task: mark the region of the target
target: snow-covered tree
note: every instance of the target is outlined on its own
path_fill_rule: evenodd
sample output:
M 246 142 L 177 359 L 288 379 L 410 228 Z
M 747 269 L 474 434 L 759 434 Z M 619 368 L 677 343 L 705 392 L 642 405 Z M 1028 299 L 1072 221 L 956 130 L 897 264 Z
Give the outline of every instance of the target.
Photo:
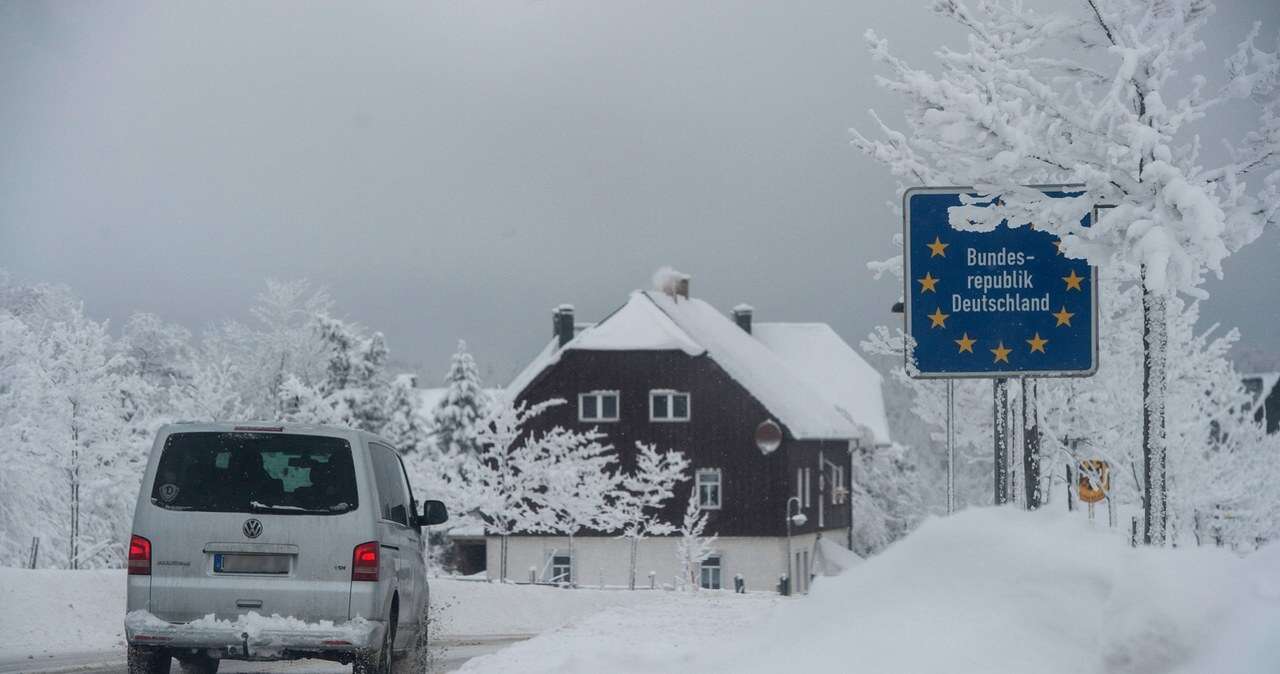
M 384 368 L 388 352 L 380 332 L 365 338 L 362 327 L 324 314 L 318 314 L 313 321 L 313 328 L 325 350 L 326 366 L 321 376 L 310 385 L 299 374 L 289 372 L 281 384 L 280 398 L 284 401 L 283 417 L 288 420 L 349 426 L 379 434 L 385 424 L 388 389 Z
M 679 452 L 670 450 L 660 453 L 654 444 L 648 444 L 636 441 L 635 468 L 625 475 L 611 517 L 630 546 L 629 589 L 635 589 L 638 544 L 641 540 L 649 536 L 671 534 L 675 529 L 674 525 L 661 519 L 660 513 L 666 502 L 672 497 L 675 486 L 688 479 L 689 461 Z
M 282 397 L 282 384 L 292 375 L 306 386 L 318 386 L 325 375 L 328 364 L 329 348 L 315 328 L 315 316 L 331 314 L 333 302 L 325 290 L 313 288 L 307 280 L 281 281 L 268 278 L 265 290 L 259 294 L 250 310 L 254 323 L 227 322 L 207 337 L 203 345 L 204 357 L 209 361 L 229 361 L 230 369 L 241 377 L 240 398 L 249 416 L 265 419 L 281 419 L 286 411 L 286 399 Z
M 194 358 L 190 331 L 179 325 L 167 322 L 155 314 L 140 312 L 131 315 L 124 326 L 119 343 L 120 351 L 133 362 L 131 370 L 150 383 L 161 388 L 184 384 L 192 376 L 190 371 Z
M 505 401 L 493 406 L 490 416 L 478 431 L 479 453 L 465 457 L 456 475 L 447 475 L 446 498 L 459 506 L 460 513 L 478 520 L 488 532 L 500 537 L 499 580 L 506 581 L 508 540 L 511 534 L 522 531 L 538 531 L 546 526 L 548 472 L 552 466 L 553 447 L 575 441 L 580 434 L 559 427 L 543 432 L 528 430 L 529 423 L 550 407 L 563 404 L 564 400 L 554 399 L 530 406 L 524 403 L 513 405 Z
M 254 416 L 244 404 L 240 384 L 244 378 L 229 358 L 223 357 L 219 359 L 211 355 L 201 354 L 207 357 L 197 358 L 191 367 L 189 379 L 178 388 L 172 400 L 177 418 L 194 421 L 217 421 L 250 418 Z
M 541 531 L 565 535 L 568 539 L 568 554 L 572 560 L 575 536 L 585 530 L 609 530 L 615 528 L 613 504 L 617 499 L 622 477 L 618 470 L 613 446 L 604 443 L 605 435 L 594 428 L 585 432 L 564 434 L 559 442 L 545 444 L 547 456 L 545 507 L 539 511 Z M 571 576 L 568 582 L 574 585 L 578 580 Z
M 868 30 L 872 56 L 891 70 L 879 83 L 907 99 L 906 132 L 897 131 L 876 119 L 885 141 L 855 134 L 855 144 L 909 184 L 974 185 L 982 196 L 950 210 L 952 226 L 986 232 L 1003 221 L 1014 227 L 1033 224 L 1062 238 L 1064 255 L 1084 258 L 1117 278 L 1141 283 L 1145 371 L 1150 388 L 1144 424 L 1152 439 L 1150 486 L 1155 494 L 1165 492 L 1168 306 L 1175 292 L 1203 298 L 1200 285 L 1206 273 L 1221 274 L 1222 261 L 1275 222 L 1280 203 L 1280 56 L 1257 47 L 1257 26 L 1226 60 L 1225 83 L 1209 93 L 1207 78 L 1191 73 L 1204 47 L 1198 36 L 1214 10 L 1207 0 L 1086 0 L 1043 15 L 1015 0 L 979 2 L 972 8 L 957 0 L 937 0 L 932 9 L 969 32 L 967 51 L 939 50 L 940 74 L 914 68 L 888 51 L 887 42 Z M 1256 127 L 1239 139 L 1217 138 L 1229 144 L 1224 157 L 1216 161 L 1202 152 L 1202 133 L 1234 124 L 1215 124 L 1231 100 L 1252 102 L 1258 114 Z M 1027 184 L 1082 184 L 1078 198 L 1049 198 Z M 1153 543 L 1164 541 L 1163 499 L 1154 499 L 1151 522 Z M 1098 205 L 1111 205 L 1087 229 L 1079 223 Z M 893 259 L 879 269 L 901 264 Z
M 44 382 L 35 363 L 38 352 L 38 336 L 20 319 L 0 304 L 0 436 L 0 453 L 5 458 L 0 463 L 0 566 L 18 566 L 26 563 L 26 554 L 33 539 L 41 538 L 46 549 L 53 545 L 55 552 L 64 548 L 58 539 L 50 540 L 64 525 L 64 490 L 50 487 L 61 483 L 63 476 L 53 462 L 44 439 L 42 395 Z
M 385 403 L 387 388 L 385 369 L 388 352 L 381 332 L 365 337 L 360 326 L 321 313 L 314 318 L 314 327 L 326 349 L 328 360 L 323 378 L 316 384 L 317 394 L 334 408 L 339 423 L 376 433 L 380 432 L 386 418 Z
M 678 533 L 680 537 L 678 541 L 675 554 L 682 571 L 682 582 L 686 582 L 696 591 L 700 586 L 700 577 L 701 564 L 713 555 L 718 535 L 707 537 L 704 534 L 709 514 L 701 510 L 697 489 L 690 489 L 690 494 Z
M 439 451 L 446 457 L 459 457 L 477 454 L 479 428 L 486 417 L 491 402 L 483 389 L 476 364 L 464 341 L 460 340 L 444 380 L 446 391 L 432 414 L 432 426 Z
M 402 454 L 409 455 L 421 454 L 428 451 L 431 441 L 430 420 L 419 402 L 420 398 L 415 375 L 409 374 L 399 374 L 391 380 L 385 403 L 385 413 L 387 420 L 382 430 L 382 435 L 390 441 Z

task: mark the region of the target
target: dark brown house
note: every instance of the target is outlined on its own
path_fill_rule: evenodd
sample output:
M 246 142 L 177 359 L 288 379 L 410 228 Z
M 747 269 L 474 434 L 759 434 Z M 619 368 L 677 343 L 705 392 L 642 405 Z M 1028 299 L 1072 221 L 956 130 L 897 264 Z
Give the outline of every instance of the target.
M 691 462 L 691 479 L 678 487 L 663 516 L 678 525 L 690 492 L 697 488 L 701 506 L 709 513 L 709 532 L 718 535 L 717 555 L 703 565 L 702 584 L 717 587 L 740 574 L 752 589 L 772 587 L 783 573 L 795 578 L 794 590 L 803 591 L 822 556 L 841 555 L 851 535 L 847 485 L 851 448 L 888 442 L 879 374 L 823 323 L 754 323 L 752 308 L 741 304 L 729 316 L 688 295 L 687 279 L 669 293 L 635 291 L 623 306 L 593 325 L 576 325 L 572 306 L 563 305 L 554 312 L 552 340 L 506 391 L 513 400 L 533 403 L 558 398 L 570 403 L 552 408 L 537 419 L 540 426 L 599 427 L 617 449 L 623 469 L 632 469 L 636 441 L 682 452 Z M 571 560 L 562 537 L 529 535 L 511 543 L 509 569 L 531 568 L 540 580 L 559 579 L 570 573 L 578 583 L 622 584 L 629 569 L 627 544 L 611 536 L 578 537 Z M 670 583 L 675 565 L 674 539 L 645 539 L 640 553 L 642 577 L 653 571 L 654 583 Z M 765 443 L 771 429 L 781 437 Z M 791 537 L 787 535 L 788 514 L 792 516 Z

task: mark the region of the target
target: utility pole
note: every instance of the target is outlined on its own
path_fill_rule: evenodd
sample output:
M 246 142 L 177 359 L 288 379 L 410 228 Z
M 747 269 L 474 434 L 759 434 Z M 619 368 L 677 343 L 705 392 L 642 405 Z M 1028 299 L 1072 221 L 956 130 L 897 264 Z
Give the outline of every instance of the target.
M 1002 377 L 993 379 L 994 448 L 994 504 L 1003 505 L 1009 501 L 1008 475 L 1008 418 L 1009 414 L 1008 379 Z
M 1027 510 L 1037 510 L 1042 503 L 1040 484 L 1040 441 L 1038 424 L 1037 383 L 1035 379 L 1022 378 L 1021 382 L 1022 388 L 1022 405 L 1021 410 L 1023 433 L 1023 468 L 1025 491 L 1025 502 Z

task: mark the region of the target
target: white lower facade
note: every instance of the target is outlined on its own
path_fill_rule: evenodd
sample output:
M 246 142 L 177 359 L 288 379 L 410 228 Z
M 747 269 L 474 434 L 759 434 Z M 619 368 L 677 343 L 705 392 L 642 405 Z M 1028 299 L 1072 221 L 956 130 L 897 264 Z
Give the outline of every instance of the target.
M 615 537 L 581 536 L 573 538 L 572 553 L 566 536 L 510 536 L 508 540 L 507 580 L 518 582 L 551 582 L 564 579 L 566 561 L 574 584 L 586 587 L 628 587 L 630 578 L 630 540 Z M 792 592 L 807 592 L 811 576 L 823 567 L 816 558 L 818 537 L 824 537 L 843 546 L 847 539 L 847 529 L 792 536 L 789 556 L 787 537 L 721 537 L 714 543 L 714 557 L 699 571 L 700 585 L 718 585 L 723 589 L 734 590 L 734 576 L 741 575 L 748 591 L 777 591 L 780 576 L 786 575 L 796 580 Z M 679 587 L 683 571 L 676 554 L 679 537 L 654 537 L 642 539 L 637 546 L 636 587 Z M 486 571 L 489 579 L 498 580 L 501 566 L 501 537 L 487 536 L 486 541 Z

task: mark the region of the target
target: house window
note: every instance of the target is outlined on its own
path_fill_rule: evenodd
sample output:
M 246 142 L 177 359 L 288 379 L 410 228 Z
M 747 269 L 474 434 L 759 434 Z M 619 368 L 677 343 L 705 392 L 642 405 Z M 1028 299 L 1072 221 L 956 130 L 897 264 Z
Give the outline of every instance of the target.
M 619 393 L 615 391 L 595 391 L 588 393 L 579 394 L 579 420 L 585 422 L 606 422 L 619 421 Z
M 717 590 L 721 589 L 721 558 L 717 555 L 710 557 L 702 562 L 700 568 L 700 587 L 706 589 L 712 589 Z
M 561 555 L 557 554 L 552 557 L 551 572 L 550 582 L 558 584 L 567 584 L 572 582 L 571 574 L 572 570 L 571 559 L 569 555 Z
M 810 483 L 811 470 L 808 468 L 797 468 L 796 477 L 797 481 L 796 488 L 796 495 L 800 502 L 800 507 L 805 508 L 811 507 L 810 492 L 811 481 Z
M 696 487 L 698 491 L 699 507 L 703 509 L 720 509 L 722 502 L 722 475 L 720 469 L 699 469 L 696 475 Z
M 832 483 L 831 502 L 836 505 L 845 503 L 848 493 L 844 483 L 844 471 L 842 466 L 837 466 L 832 469 Z
M 689 394 L 685 393 L 667 390 L 652 390 L 650 394 L 650 417 L 651 421 L 669 422 L 674 421 L 688 421 L 690 417 L 690 403 Z

